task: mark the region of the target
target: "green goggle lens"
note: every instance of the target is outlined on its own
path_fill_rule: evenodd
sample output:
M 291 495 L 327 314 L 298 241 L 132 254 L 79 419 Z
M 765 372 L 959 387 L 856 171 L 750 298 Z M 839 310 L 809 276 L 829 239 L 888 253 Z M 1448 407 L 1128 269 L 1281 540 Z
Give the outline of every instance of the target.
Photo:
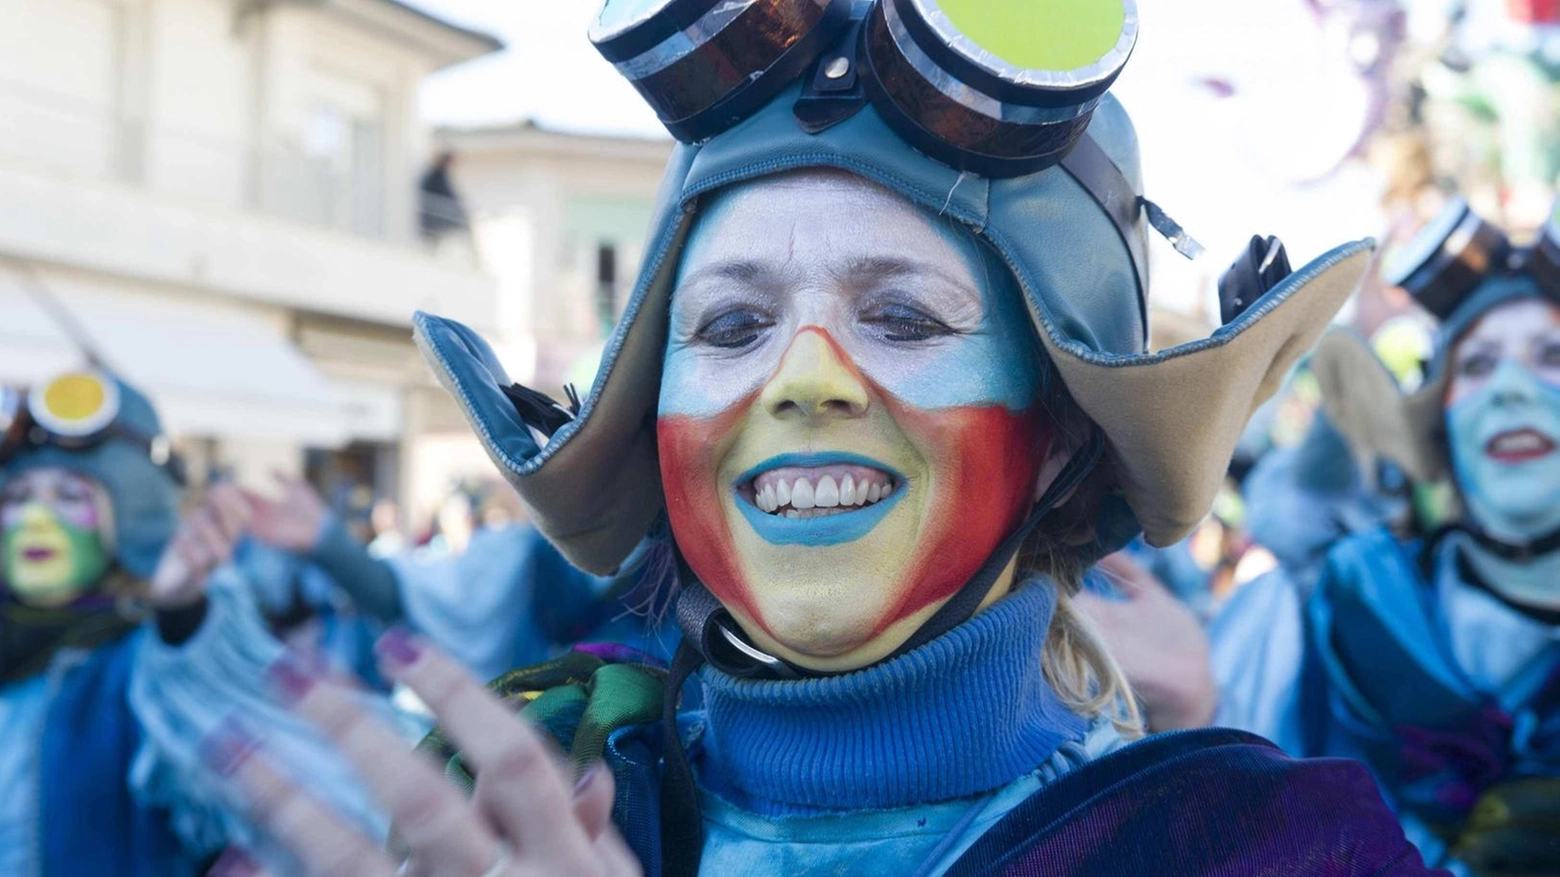
M 1101 98 L 1119 75 L 1135 45 L 1138 29 L 1135 0 L 1032 0 L 1004 3 L 950 0 L 878 0 L 866 23 L 865 50 L 876 107 L 897 133 L 924 152 L 957 168 L 995 177 L 1032 173 L 1058 163 L 1083 135 Z

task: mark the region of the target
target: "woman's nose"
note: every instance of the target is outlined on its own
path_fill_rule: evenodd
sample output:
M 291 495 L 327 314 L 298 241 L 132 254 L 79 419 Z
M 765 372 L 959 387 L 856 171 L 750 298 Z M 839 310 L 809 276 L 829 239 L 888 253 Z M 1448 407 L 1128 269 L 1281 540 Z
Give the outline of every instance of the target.
M 784 355 L 778 368 L 760 395 L 760 405 L 775 418 L 798 418 L 807 419 L 860 417 L 868 411 L 870 397 L 865 379 L 849 358 L 823 330 L 808 326 L 799 332 Z
M 1533 402 L 1538 398 L 1536 383 L 1538 379 L 1526 367 L 1514 360 L 1508 358 L 1501 361 L 1493 377 L 1490 388 L 1495 402 L 1499 404 L 1521 404 Z
M 21 526 L 28 529 L 37 529 L 51 526 L 55 521 L 55 517 L 51 507 L 40 501 L 30 501 L 23 505 L 17 515 L 17 523 Z

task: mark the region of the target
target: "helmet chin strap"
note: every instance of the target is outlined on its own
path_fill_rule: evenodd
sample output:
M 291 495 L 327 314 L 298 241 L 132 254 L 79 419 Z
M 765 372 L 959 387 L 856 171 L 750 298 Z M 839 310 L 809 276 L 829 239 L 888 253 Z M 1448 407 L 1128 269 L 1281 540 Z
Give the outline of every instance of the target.
M 1465 521 L 1459 525 L 1478 545 L 1504 560 L 1525 563 L 1560 549 L 1560 527 L 1527 540 L 1513 542 L 1494 536 L 1472 521 Z
M 679 551 L 677 561 L 681 585 L 675 612 L 684 637 L 673 659 L 665 685 L 662 719 L 664 768 L 662 787 L 662 873 L 668 877 L 695 877 L 698 873 L 703 840 L 700 794 L 680 734 L 676 713 L 682 689 L 688 679 L 704 662 L 733 677 L 760 679 L 798 679 L 828 675 L 811 671 L 761 651 L 744 636 L 727 609 L 701 584 Z M 886 660 L 890 660 L 928 642 L 972 617 L 1039 522 L 1080 485 L 1104 456 L 1104 434 L 1094 426 L 1085 445 L 1076 452 L 1039 499 L 1023 523 L 1004 539 L 971 579 Z

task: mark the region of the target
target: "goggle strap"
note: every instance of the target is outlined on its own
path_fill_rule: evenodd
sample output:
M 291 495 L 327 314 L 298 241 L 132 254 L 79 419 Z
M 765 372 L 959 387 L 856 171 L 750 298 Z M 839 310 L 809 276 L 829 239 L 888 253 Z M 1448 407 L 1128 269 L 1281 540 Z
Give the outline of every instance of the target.
M 1195 260 L 1204 254 L 1206 249 L 1156 203 L 1144 197 L 1142 201 L 1148 224 L 1169 242 L 1176 251 L 1189 260 Z
M 1085 133 L 1059 165 L 1083 187 L 1111 221 L 1128 252 L 1139 284 L 1140 297 L 1145 296 L 1147 289 L 1147 258 L 1142 237 L 1135 231 L 1142 207 L 1140 198 L 1121 171 L 1092 137 Z

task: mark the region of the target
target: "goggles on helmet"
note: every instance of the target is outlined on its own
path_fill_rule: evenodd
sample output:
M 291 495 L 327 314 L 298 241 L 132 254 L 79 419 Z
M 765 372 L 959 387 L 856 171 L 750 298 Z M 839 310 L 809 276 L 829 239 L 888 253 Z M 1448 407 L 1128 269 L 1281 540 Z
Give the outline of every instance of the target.
M 72 450 L 88 449 L 111 439 L 126 441 L 145 449 L 151 462 L 166 469 L 176 481 L 183 482 L 177 460 L 166 437 L 159 435 L 145 435 L 121 421 L 121 396 L 118 383 L 107 374 L 91 368 L 63 373 L 24 392 L 0 386 L 0 465 L 29 448 L 52 446 Z
M 1526 273 L 1544 294 L 1560 302 L 1560 219 L 1553 212 L 1532 248 L 1515 248 L 1502 230 L 1480 217 L 1461 196 L 1456 196 L 1425 228 L 1386 261 L 1382 279 L 1388 284 L 1404 289 L 1437 318 L 1446 320 L 1490 275 Z
M 756 111 L 820 60 L 819 77 L 837 83 L 862 77 L 874 106 L 899 135 L 924 152 L 955 167 L 993 178 L 1026 174 L 1057 164 L 1081 137 L 1098 102 L 1122 70 L 1137 40 L 1138 24 L 1135 0 L 1080 0 L 1070 3 L 1065 21 L 1043 24 L 1038 20 L 1053 3 L 976 0 L 868 0 L 864 20 L 852 11 L 857 0 L 607 0 L 590 29 L 591 42 L 643 95 L 672 134 L 686 143 L 709 139 Z
M 1106 153 L 1085 134 L 1097 105 L 1121 72 L 1137 41 L 1137 0 L 1069 0 L 1065 20 L 1039 23 L 1054 0 L 607 0 L 588 31 L 594 45 L 640 92 L 672 135 L 686 144 L 709 139 L 737 125 L 799 79 L 806 84 L 794 110 L 801 127 L 815 133 L 843 120 L 870 102 L 885 123 L 910 145 L 944 164 L 990 178 L 1021 176 L 1059 165 L 1104 209 L 1129 252 L 1142 294 L 1147 292 L 1147 253 L 1134 225 L 1141 214 L 1185 256 L 1195 259 L 1202 247 L 1152 203 L 1140 198 Z

